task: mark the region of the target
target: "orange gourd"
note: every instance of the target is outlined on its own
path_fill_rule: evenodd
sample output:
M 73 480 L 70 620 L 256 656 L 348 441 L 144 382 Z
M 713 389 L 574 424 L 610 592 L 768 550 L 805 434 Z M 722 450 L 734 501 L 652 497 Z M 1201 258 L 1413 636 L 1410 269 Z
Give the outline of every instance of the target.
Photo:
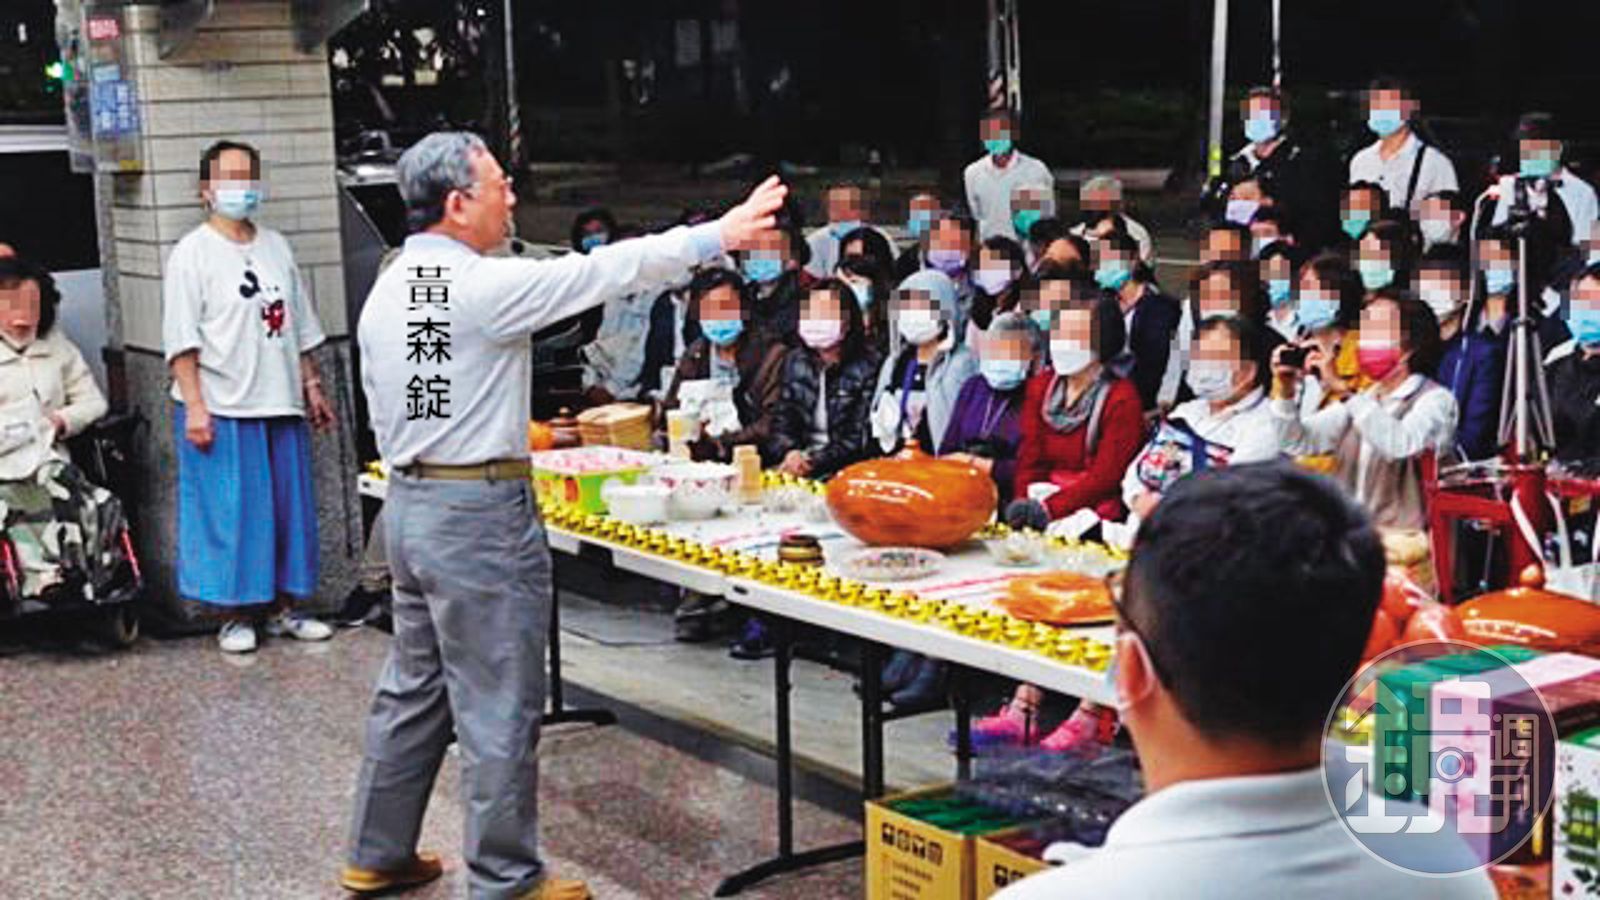
M 531 452 L 547 451 L 553 449 L 555 443 L 553 430 L 548 424 L 531 420 L 528 425 L 528 447 Z
M 1600 606 L 1576 598 L 1531 587 L 1515 587 L 1477 597 L 1456 607 L 1470 642 L 1485 646 L 1497 644 L 1518 644 L 1549 652 L 1573 652 L 1589 655 L 1600 655 Z
M 835 520 L 847 532 L 868 545 L 903 546 L 943 549 L 961 544 L 991 519 L 998 502 L 998 493 L 989 475 L 970 463 L 932 457 L 913 447 L 894 457 L 860 462 L 841 471 L 827 485 L 827 504 Z

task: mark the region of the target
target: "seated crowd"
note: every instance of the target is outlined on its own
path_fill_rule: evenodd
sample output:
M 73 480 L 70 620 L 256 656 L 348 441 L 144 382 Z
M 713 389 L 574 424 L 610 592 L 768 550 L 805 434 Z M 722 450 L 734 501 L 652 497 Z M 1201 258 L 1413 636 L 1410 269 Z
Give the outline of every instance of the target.
M 1501 452 L 1501 385 L 1513 323 L 1526 314 L 1544 348 L 1560 459 L 1592 458 L 1600 411 L 1600 234 L 1591 239 L 1593 192 L 1569 171 L 1540 203 L 1524 279 L 1508 221 L 1506 194 L 1548 168 L 1561 146 L 1547 115 L 1525 115 L 1514 133 L 1523 179 L 1503 178 L 1474 203 L 1459 189 L 1450 160 L 1420 134 L 1417 102 L 1402 86 L 1379 80 L 1367 94 L 1376 142 L 1356 155 L 1341 186 L 1289 137 L 1285 100 L 1272 88 L 1251 90 L 1242 110 L 1249 142 L 1210 191 L 1212 220 L 1187 283 L 1159 284 L 1150 232 L 1128 215 L 1120 182 L 1102 175 L 1082 184 L 1077 219 L 1061 219 L 1049 170 L 1014 147 L 1006 113 L 985 117 L 986 155 L 966 170 L 965 197 L 953 202 L 928 189 L 911 195 L 902 227 L 873 225 L 868 192 L 848 183 L 827 189 L 825 226 L 806 232 L 792 204 L 767 243 L 662 292 L 646 325 L 633 333 L 647 361 L 636 384 L 617 394 L 676 408 L 682 383 L 709 380 L 727 385 L 738 423 L 693 445 L 695 459 L 728 460 L 736 444 L 755 444 L 766 467 L 821 480 L 856 461 L 910 447 L 968 461 L 993 477 L 1006 522 L 1128 544 L 1174 483 L 1201 469 L 1288 457 L 1331 475 L 1373 516 L 1392 558 L 1426 579 L 1431 563 L 1413 552 L 1424 532 L 1423 468 L 1434 463 L 1492 458 Z M 1045 734 L 1038 728 L 1039 692 L 1023 685 L 999 713 L 976 724 L 980 743 L 1042 742 L 1062 749 L 1115 734 L 1116 715 L 1086 705 Z M 939 665 L 901 654 L 885 670 L 885 685 L 895 706 L 913 707 L 942 699 Z M 748 629 L 736 648 L 741 656 L 762 656 L 764 635 Z M 623 299 L 606 307 L 606 317 L 625 315 Z

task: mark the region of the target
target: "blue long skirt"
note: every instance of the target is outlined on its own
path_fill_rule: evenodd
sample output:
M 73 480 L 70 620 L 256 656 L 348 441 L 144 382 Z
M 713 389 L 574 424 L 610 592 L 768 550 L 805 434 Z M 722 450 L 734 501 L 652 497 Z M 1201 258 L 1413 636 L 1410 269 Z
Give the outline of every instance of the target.
M 185 438 L 185 406 L 178 402 L 173 412 L 178 461 L 178 586 L 181 597 L 222 608 L 271 604 L 281 595 L 305 598 L 315 590 L 318 566 L 318 530 L 312 483 L 309 428 L 302 417 L 279 417 L 258 419 L 213 417 L 215 440 L 209 450 L 202 452 Z

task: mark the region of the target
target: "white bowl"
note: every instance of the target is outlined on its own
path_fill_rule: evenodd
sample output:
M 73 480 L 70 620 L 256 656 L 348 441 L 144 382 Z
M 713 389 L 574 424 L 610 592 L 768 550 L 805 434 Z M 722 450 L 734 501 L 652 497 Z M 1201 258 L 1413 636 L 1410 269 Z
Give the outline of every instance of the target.
M 732 504 L 739 474 L 733 466 L 716 463 L 677 463 L 658 467 L 651 472 L 649 478 L 652 483 L 669 489 L 668 510 L 673 519 L 696 520 L 713 518 L 723 508 Z
M 606 482 L 601 492 L 610 516 L 626 523 L 636 525 L 647 525 L 665 522 L 669 517 L 669 498 L 671 491 L 664 486 L 655 484 L 636 484 L 630 485 L 617 481 Z

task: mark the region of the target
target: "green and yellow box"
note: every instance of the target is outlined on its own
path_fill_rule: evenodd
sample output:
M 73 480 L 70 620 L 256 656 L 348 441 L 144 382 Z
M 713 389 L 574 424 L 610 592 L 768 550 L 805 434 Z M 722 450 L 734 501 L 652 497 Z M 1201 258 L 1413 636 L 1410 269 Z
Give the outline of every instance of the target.
M 603 487 L 613 481 L 632 485 L 649 470 L 651 458 L 646 454 L 614 447 L 584 447 L 564 450 L 547 451 L 531 454 L 532 482 L 537 497 L 587 514 L 604 515 L 608 510 L 603 497 Z
M 997 812 L 959 828 L 947 828 L 924 820 L 899 808 L 957 799 L 954 785 L 941 785 L 870 801 L 866 805 L 866 900 L 973 900 L 975 840 L 983 834 L 1015 829 L 1023 823 Z
M 1008 886 L 1030 875 L 1051 868 L 1050 864 L 1041 859 L 1018 851 L 1004 843 L 1003 839 L 1025 832 L 1028 828 L 1025 827 L 978 837 L 974 843 L 974 900 L 987 900 Z

